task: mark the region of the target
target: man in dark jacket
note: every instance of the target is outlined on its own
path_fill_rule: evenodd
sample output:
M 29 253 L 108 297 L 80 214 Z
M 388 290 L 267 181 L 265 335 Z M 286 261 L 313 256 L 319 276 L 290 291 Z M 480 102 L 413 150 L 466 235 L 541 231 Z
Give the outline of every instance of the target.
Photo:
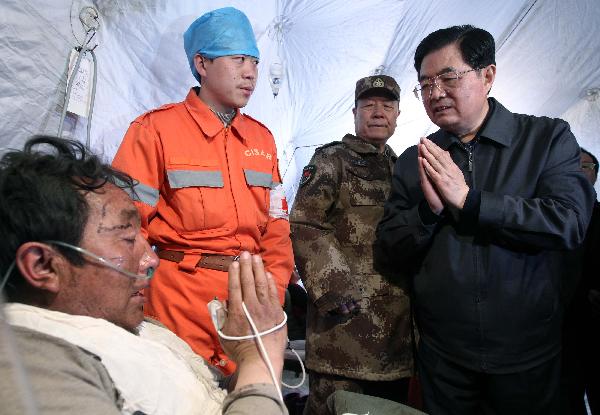
M 494 38 L 487 31 L 469 26 L 456 26 L 430 33 L 419 45 L 414 56 L 419 83 L 415 90 L 430 118 L 440 129 L 403 153 L 395 166 L 391 195 L 386 204 L 384 216 L 377 230 L 378 242 L 399 265 L 413 267 L 416 317 L 421 336 L 418 351 L 418 369 L 423 388 L 425 409 L 430 414 L 481 414 L 490 409 L 497 414 L 548 414 L 556 412 L 560 369 L 561 318 L 560 287 L 569 272 L 565 265 L 566 252 L 582 244 L 591 214 L 595 192 L 579 168 L 579 147 L 567 123 L 562 120 L 513 114 L 488 95 L 496 75 Z
M 389 76 L 377 75 L 361 79 L 356 83 L 354 116 L 356 136 L 348 134 L 341 141 L 331 143 L 317 149 L 309 164 L 305 167 L 290 218 L 295 260 L 308 292 L 306 364 L 310 371 L 310 389 L 306 414 L 325 414 L 325 399 L 336 390 L 344 390 L 383 397 L 401 402 L 406 400 L 408 380 L 412 370 L 412 339 L 410 329 L 409 300 L 403 289 L 390 283 L 385 275 L 375 270 L 373 247 L 376 226 L 383 214 L 383 206 L 390 193 L 392 171 L 396 156 L 386 142 L 394 132 L 399 111 L 399 88 L 395 80 Z

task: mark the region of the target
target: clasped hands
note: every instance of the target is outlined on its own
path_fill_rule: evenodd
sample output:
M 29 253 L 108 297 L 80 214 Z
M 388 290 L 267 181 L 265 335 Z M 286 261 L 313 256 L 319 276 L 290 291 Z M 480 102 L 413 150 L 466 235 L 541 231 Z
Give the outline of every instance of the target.
M 461 210 L 466 200 L 469 189 L 466 183 L 463 173 L 457 165 L 453 161 L 448 151 L 443 150 L 429 139 L 422 137 L 418 145 L 418 167 L 421 189 L 430 208 L 435 214 L 440 215 L 445 207 Z
M 232 263 L 229 268 L 229 298 L 227 302 L 228 314 L 222 330 L 228 336 L 244 336 L 252 333 L 248 320 L 242 308 L 242 301 L 245 305 L 260 333 L 272 328 L 283 320 L 283 311 L 280 302 L 276 284 L 270 273 L 266 272 L 260 255 L 251 255 L 247 252 L 243 252 L 240 256 L 239 260 Z M 236 387 L 252 383 L 272 383 L 271 379 L 256 344 L 256 340 L 228 340 L 220 339 L 221 343 L 226 354 L 238 364 L 238 375 Z M 262 337 L 263 343 L 276 374 L 280 376 L 282 372 L 284 352 L 287 342 L 287 326 Z

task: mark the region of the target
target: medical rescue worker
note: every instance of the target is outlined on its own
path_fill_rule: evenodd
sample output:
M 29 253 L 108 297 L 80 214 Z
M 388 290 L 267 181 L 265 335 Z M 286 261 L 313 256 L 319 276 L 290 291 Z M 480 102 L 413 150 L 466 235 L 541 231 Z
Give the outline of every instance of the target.
M 139 182 L 135 187 L 144 230 L 150 243 L 158 248 L 158 255 L 162 260 L 150 288 L 145 294 L 147 298 L 145 313 L 161 322 L 190 344 L 194 351 L 217 366 L 227 375 L 236 367 L 222 351 L 206 304 L 216 297 L 224 300 L 227 296 L 227 268 L 237 254 L 245 250 L 262 256 L 267 269 L 277 281 L 282 303 L 285 289 L 293 268 L 293 262 L 287 206 L 278 169 L 277 152 L 273 136 L 265 126 L 238 110 L 248 103 L 256 84 L 259 53 L 249 20 L 240 10 L 228 7 L 208 12 L 193 22 L 184 35 L 184 46 L 192 72 L 202 86 L 192 88 L 183 102 L 165 105 L 142 115 L 132 122 L 114 159 L 113 166 L 127 173 Z

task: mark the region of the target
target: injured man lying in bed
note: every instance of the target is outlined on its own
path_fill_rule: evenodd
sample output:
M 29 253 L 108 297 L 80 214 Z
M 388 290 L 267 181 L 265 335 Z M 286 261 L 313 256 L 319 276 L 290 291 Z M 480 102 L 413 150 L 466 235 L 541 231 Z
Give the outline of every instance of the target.
M 93 414 L 286 414 L 276 385 L 281 376 L 286 336 L 285 326 L 260 337 L 272 365 L 271 373 L 257 347 L 256 339 L 222 341 L 225 351 L 239 366 L 227 392 L 219 386 L 219 376 L 179 338 L 160 325 L 143 319 L 144 292 L 159 261 L 140 231 L 140 218 L 127 192 L 132 190 L 132 180 L 103 162 L 77 142 L 39 135 L 28 141 L 23 150 L 7 152 L 0 161 L 0 282 L 6 300 L 0 321 L 0 397 L 4 413 Z M 222 333 L 234 338 L 252 334 L 243 303 L 260 333 L 279 325 L 284 317 L 273 278 L 264 271 L 260 257 L 246 252 L 229 268 L 229 298 Z

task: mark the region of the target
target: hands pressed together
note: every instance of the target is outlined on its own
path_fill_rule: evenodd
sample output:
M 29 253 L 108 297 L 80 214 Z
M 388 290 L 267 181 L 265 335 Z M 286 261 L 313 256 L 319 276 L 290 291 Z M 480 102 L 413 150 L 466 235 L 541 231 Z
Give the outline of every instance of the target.
M 431 210 L 437 215 L 441 214 L 445 207 L 451 207 L 459 210 L 463 208 L 469 189 L 467 185 L 463 174 L 459 167 L 453 161 L 448 151 L 443 150 L 429 139 L 422 137 L 418 145 L 418 166 L 421 186 L 422 190 Z
M 257 255 L 251 255 L 247 252 L 243 252 L 238 262 L 233 262 L 229 268 L 229 286 L 228 315 L 222 330 L 227 336 L 241 336 L 253 334 L 246 316 L 242 307 L 242 301 L 245 305 L 260 333 L 272 328 L 283 321 L 283 312 L 275 282 L 271 275 L 265 271 L 261 257 Z M 272 383 L 267 367 L 260 354 L 255 339 L 249 340 L 220 340 L 225 352 L 238 364 L 238 370 L 236 388 L 253 383 Z M 280 377 L 282 372 L 284 351 L 287 343 L 287 326 L 280 329 L 261 338 L 276 374 Z

